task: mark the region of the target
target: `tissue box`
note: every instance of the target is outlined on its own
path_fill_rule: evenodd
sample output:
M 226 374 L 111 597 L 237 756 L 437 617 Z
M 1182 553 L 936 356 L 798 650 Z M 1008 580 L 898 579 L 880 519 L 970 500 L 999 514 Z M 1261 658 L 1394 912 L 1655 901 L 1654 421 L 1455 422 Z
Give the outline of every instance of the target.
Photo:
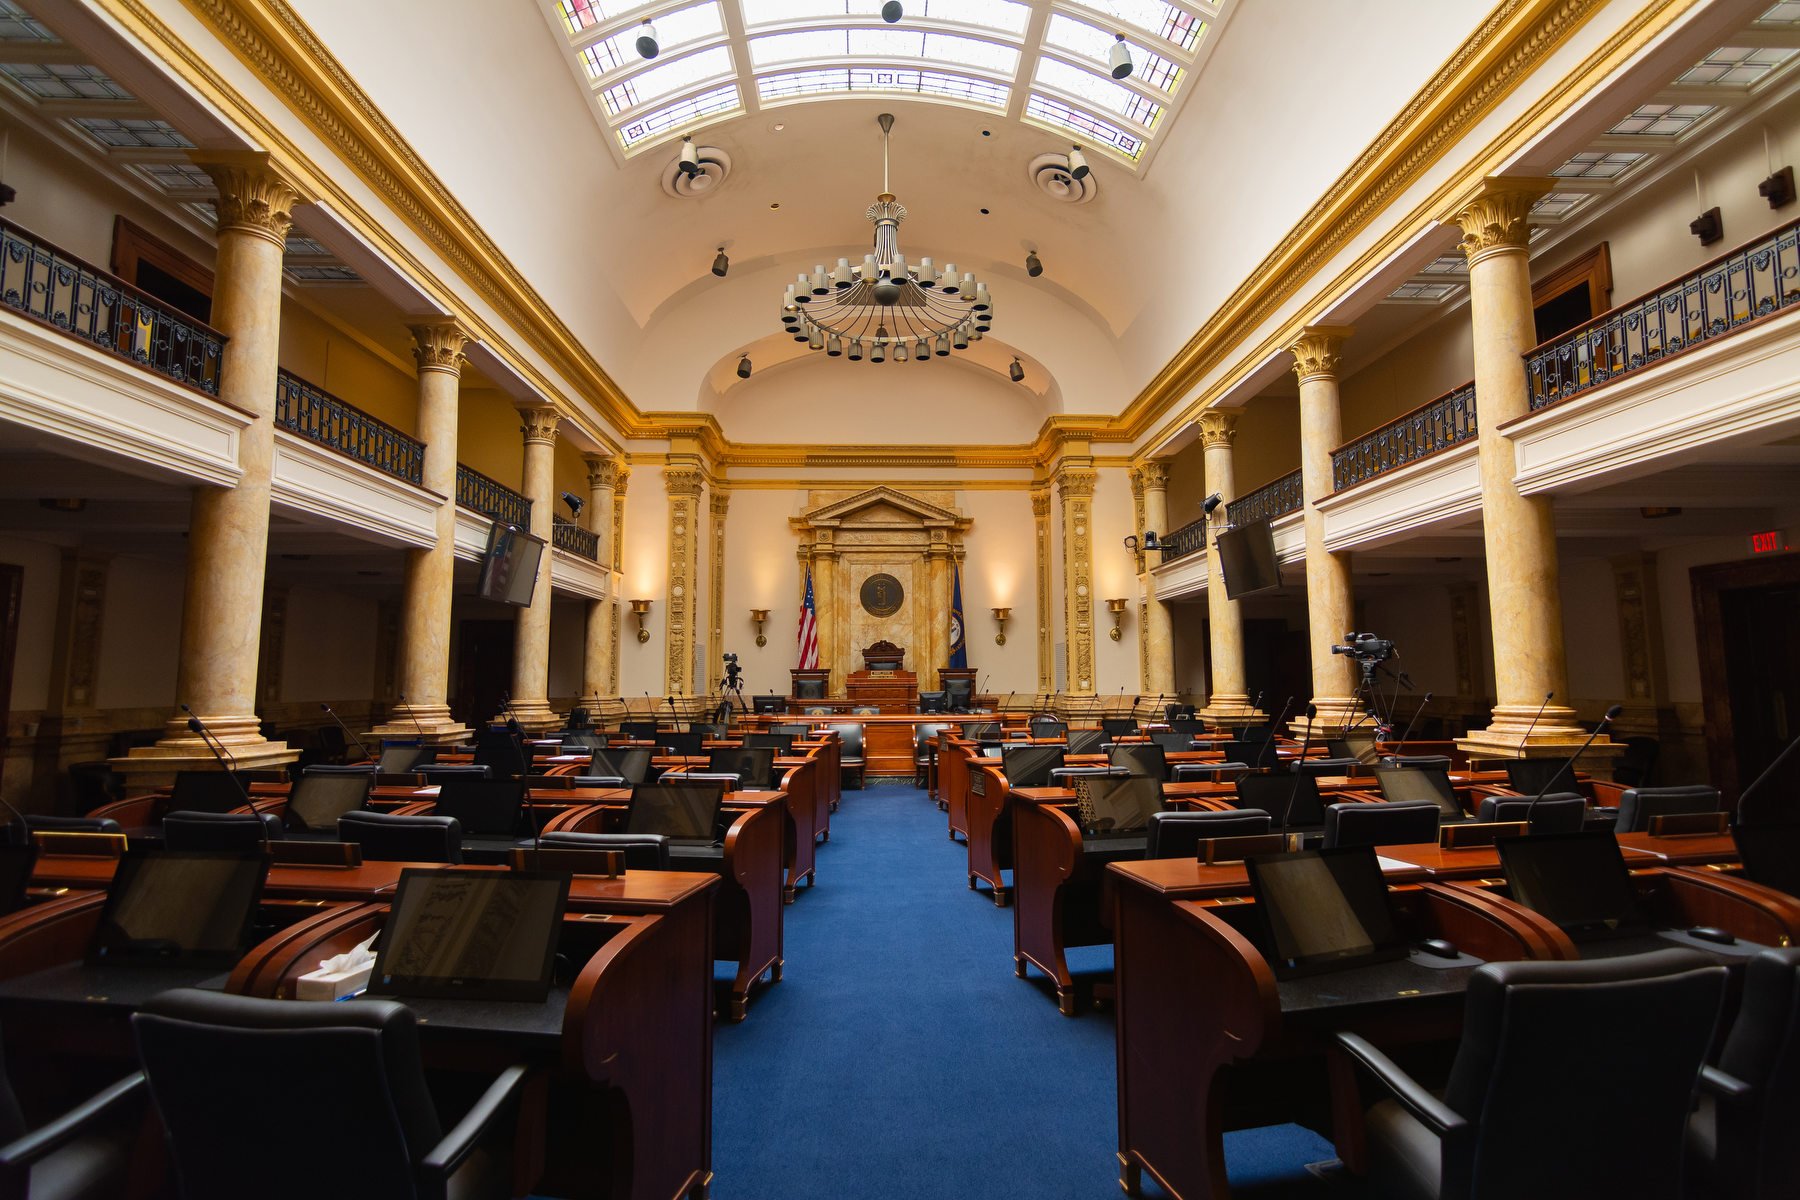
M 338 971 L 328 971 L 321 969 L 299 977 L 295 995 L 298 1000 L 333 1001 L 365 990 L 371 978 L 374 962 L 372 958 L 361 965 Z

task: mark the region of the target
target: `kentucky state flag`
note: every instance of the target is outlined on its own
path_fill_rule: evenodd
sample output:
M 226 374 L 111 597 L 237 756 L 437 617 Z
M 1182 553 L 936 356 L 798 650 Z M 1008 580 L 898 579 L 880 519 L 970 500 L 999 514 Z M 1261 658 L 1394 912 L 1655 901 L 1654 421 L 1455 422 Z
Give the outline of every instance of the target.
M 950 616 L 950 647 L 947 667 L 955 669 L 966 669 L 968 665 L 964 632 L 965 627 L 960 577 L 960 566 L 955 567 L 953 595 Z

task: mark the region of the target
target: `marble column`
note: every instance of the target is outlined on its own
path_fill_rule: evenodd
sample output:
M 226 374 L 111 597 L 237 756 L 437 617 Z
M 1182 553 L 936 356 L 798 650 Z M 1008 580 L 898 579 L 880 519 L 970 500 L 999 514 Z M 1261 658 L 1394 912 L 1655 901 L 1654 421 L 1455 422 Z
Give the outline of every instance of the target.
M 1347 327 L 1309 326 L 1290 348 L 1299 385 L 1300 431 L 1309 645 L 1312 667 L 1312 700 L 1317 712 L 1311 723 L 1314 740 L 1336 735 L 1363 715 L 1357 693 L 1360 676 L 1355 664 L 1346 656 L 1332 654 L 1330 646 L 1341 643 L 1346 632 L 1354 629 L 1350 555 L 1328 552 L 1325 543 L 1324 516 L 1316 505 L 1334 492 L 1331 451 L 1342 443 L 1338 379 L 1342 341 L 1353 332 Z M 1297 735 L 1304 733 L 1307 720 L 1303 712 L 1292 726 Z
M 672 458 L 664 470 L 668 502 L 668 591 L 665 615 L 665 695 L 684 696 L 694 693 L 694 637 L 700 618 L 698 587 L 698 563 L 700 503 L 704 486 L 704 476 L 698 461 Z
M 1236 410 L 1211 409 L 1200 415 L 1199 426 L 1203 449 L 1205 485 L 1209 494 L 1218 494 L 1222 499 L 1210 518 L 1207 537 L 1210 688 L 1207 707 L 1200 713 L 1211 726 L 1234 729 L 1260 722 L 1266 714 L 1252 705 L 1247 691 L 1241 604 L 1226 595 L 1221 557 L 1213 539 L 1225 520 L 1224 506 L 1236 498 L 1233 446 L 1240 414 Z
M 631 471 L 628 462 L 621 458 L 616 460 L 617 468 L 611 519 L 612 537 L 611 563 L 615 583 L 622 582 L 623 532 L 627 492 Z M 622 596 L 615 601 L 611 611 L 612 637 L 612 658 L 607 690 L 607 695 L 620 695 L 622 691 L 620 683 L 621 643 L 627 615 L 623 604 L 628 597 Z
M 470 730 L 449 715 L 448 692 L 455 549 L 459 381 L 467 335 L 453 322 L 436 322 L 412 327 L 414 357 L 418 367 L 418 437 L 425 445 L 421 485 L 439 499 L 435 519 L 436 541 L 431 547 L 407 551 L 401 627 L 400 701 L 386 723 L 372 731 L 379 737 L 416 738 L 435 745 L 466 741 Z
M 1496 705 L 1489 728 L 1473 731 L 1458 744 L 1484 756 L 1556 756 L 1587 737 L 1570 706 L 1561 616 L 1557 552 L 1551 498 L 1523 495 L 1517 490 L 1514 446 L 1501 426 L 1529 413 L 1528 381 L 1522 355 L 1536 342 L 1528 254 L 1528 216 L 1531 204 L 1549 188 L 1548 180 L 1490 178 L 1447 219 L 1464 232 L 1461 248 L 1468 259 L 1475 385 L 1481 431 L 1478 442 L 1486 571 L 1493 642 Z M 1610 743 L 1603 739 L 1595 745 L 1601 755 Z
M 590 717 L 597 717 L 597 708 L 589 702 L 616 693 L 612 683 L 617 620 L 615 611 L 618 599 L 610 583 L 605 599 L 588 601 L 586 612 L 581 700 L 590 707 Z M 610 457 L 589 456 L 587 460 L 589 495 L 584 512 L 587 527 L 597 538 L 596 561 L 610 573 L 613 561 L 615 491 L 618 473 L 618 461 Z
M 1096 676 L 1093 648 L 1092 499 L 1098 476 L 1087 458 L 1073 464 L 1067 459 L 1054 475 L 1062 514 L 1065 618 L 1068 670 L 1066 693 L 1089 696 L 1095 692 Z
M 1030 495 L 1035 535 L 1035 566 L 1037 670 L 1036 688 L 1039 693 L 1048 694 L 1055 690 L 1052 585 L 1051 493 L 1049 487 L 1033 488 Z
M 828 540 L 822 540 L 814 543 L 812 558 L 812 576 L 815 606 L 815 619 L 818 647 L 818 668 L 831 670 L 830 695 L 841 698 L 846 694 L 845 665 L 837 660 L 835 650 L 838 620 L 836 597 L 836 578 L 839 555 L 834 543 Z M 828 539 L 830 531 L 820 531 Z
M 176 700 L 188 706 L 241 769 L 294 762 L 299 752 L 261 737 L 255 703 L 270 512 L 284 246 L 298 192 L 260 153 L 209 156 L 201 163 L 217 185 L 218 242 L 210 323 L 229 338 L 222 359 L 219 401 L 254 418 L 238 439 L 239 480 L 230 488 L 199 487 L 193 491 Z M 217 768 L 201 737 L 189 731 L 187 712 L 177 712 L 168 723 L 162 740 L 114 762 L 135 790 L 162 785 L 180 770 Z
M 1174 660 L 1170 607 L 1158 598 L 1154 570 L 1162 561 L 1162 551 L 1145 550 L 1144 554 L 1145 602 L 1142 636 L 1145 644 L 1144 671 L 1140 689 L 1145 693 L 1160 695 L 1164 704 L 1175 699 Z M 1168 464 L 1153 459 L 1141 465 L 1136 471 L 1144 496 L 1144 530 L 1153 530 L 1162 538 L 1170 533 L 1167 502 Z
M 557 499 L 554 475 L 554 448 L 560 416 L 553 407 L 545 405 L 519 409 L 524 446 L 522 492 L 530 502 L 530 533 L 545 542 L 531 604 L 518 610 L 513 669 L 511 712 L 528 732 L 547 730 L 560 726 L 562 718 L 550 708 L 548 700 L 548 675 L 553 594 L 552 578 L 554 505 Z

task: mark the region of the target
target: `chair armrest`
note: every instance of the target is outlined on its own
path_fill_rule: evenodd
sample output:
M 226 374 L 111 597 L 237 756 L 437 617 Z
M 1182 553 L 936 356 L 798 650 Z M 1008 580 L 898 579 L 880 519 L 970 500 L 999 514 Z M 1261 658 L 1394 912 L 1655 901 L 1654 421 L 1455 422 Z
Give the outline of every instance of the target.
M 1752 1098 L 1756 1089 L 1750 1084 L 1713 1066 L 1703 1066 L 1699 1078 L 1699 1087 L 1702 1092 L 1731 1102 L 1743 1102 Z
M 1336 1036 L 1338 1045 L 1380 1082 L 1396 1100 L 1441 1138 L 1464 1129 L 1467 1121 L 1461 1116 L 1417 1083 L 1390 1059 L 1361 1036 L 1340 1031 Z
M 148 1102 L 147 1080 L 143 1073 L 138 1072 L 111 1085 L 71 1110 L 0 1148 L 0 1172 L 11 1173 L 29 1169 L 32 1165 L 78 1138 L 87 1135 L 104 1122 L 121 1117 L 134 1106 L 140 1107 Z
M 423 1196 L 444 1197 L 451 1177 L 487 1135 L 492 1134 L 502 1120 L 513 1115 L 531 1071 L 523 1065 L 514 1065 L 504 1070 L 489 1087 L 476 1103 L 427 1155 L 419 1166 Z

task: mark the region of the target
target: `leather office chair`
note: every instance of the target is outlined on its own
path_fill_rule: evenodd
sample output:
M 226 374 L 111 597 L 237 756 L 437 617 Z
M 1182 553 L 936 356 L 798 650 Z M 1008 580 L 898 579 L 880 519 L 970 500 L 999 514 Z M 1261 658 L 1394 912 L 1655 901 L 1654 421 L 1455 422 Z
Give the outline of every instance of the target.
M 1359 760 L 1352 758 L 1327 758 L 1296 760 L 1294 769 L 1299 773 L 1315 777 L 1351 775 L 1359 764 Z
M 184 1200 L 232 1200 L 330 1195 L 339 1200 L 509 1196 L 518 1107 L 529 1072 L 522 1065 L 505 1068 L 448 1133 L 427 1084 L 413 1012 L 403 1004 L 380 999 L 327 1004 L 263 999 L 178 988 L 155 996 L 130 1020 Z M 258 1121 L 280 1130 L 283 1144 L 308 1148 L 310 1164 L 302 1167 L 263 1138 L 245 1135 L 243 1104 L 254 1093 Z
M 0 1195 L 9 1200 L 103 1200 L 127 1194 L 133 1152 L 150 1095 L 143 1073 L 137 1071 L 107 1087 L 74 1108 L 33 1129 L 29 1128 L 4 1067 L 0 1062 Z
M 28 814 L 25 819 L 29 832 L 88 833 L 120 834 L 124 832 L 122 825 L 116 820 L 109 818 L 55 816 L 44 814 Z
M 645 783 L 654 755 L 654 750 L 643 747 L 620 749 L 597 750 L 592 754 L 586 774 L 621 778 L 629 784 Z
M 1146 858 L 1194 858 L 1197 853 L 1197 844 L 1200 840 L 1225 837 L 1254 836 L 1269 833 L 1272 820 L 1267 813 L 1258 811 L 1222 811 L 1198 810 L 1158 812 L 1150 815 Z
M 914 787 L 926 787 L 930 767 L 936 760 L 936 747 L 933 740 L 939 733 L 955 728 L 951 723 L 926 723 L 915 727 L 913 762 L 915 768 Z
M 244 813 L 171 812 L 165 816 L 162 825 L 165 847 L 171 851 L 251 851 L 261 848 L 265 840 L 282 840 L 286 833 L 281 818 L 272 813 L 257 815 Z
M 1746 967 L 1741 1007 L 1715 1067 L 1703 1070 L 1700 1085 L 1701 1100 L 1688 1126 L 1687 1155 L 1689 1194 L 1697 1198 L 1729 1197 L 1735 1200 L 1774 1200 L 1795 1195 L 1791 1138 L 1800 1117 L 1800 947 L 1763 950 Z
M 1325 806 L 1323 847 L 1377 846 L 1434 843 L 1438 840 L 1440 813 L 1438 805 L 1430 801 L 1407 801 L 1376 804 L 1335 803 Z
M 865 785 L 865 727 L 859 723 L 838 723 L 827 727 L 836 732 L 840 740 L 839 759 L 841 773 L 846 777 L 854 775 L 856 787 L 860 789 Z
M 1676 814 L 1713 813 L 1721 810 L 1721 797 L 1718 789 L 1705 785 L 1656 788 L 1629 788 L 1621 793 L 1614 832 L 1623 833 L 1648 831 L 1652 817 Z
M 1371 1194 L 1390 1200 L 1529 1196 L 1536 1200 L 1589 1200 L 1597 1196 L 1629 1196 L 1636 1200 L 1678 1200 L 1681 1190 L 1682 1138 L 1700 1071 L 1723 1003 L 1728 970 L 1693 950 L 1668 950 L 1627 957 L 1581 961 L 1492 963 L 1477 968 L 1469 978 L 1461 1042 L 1442 1098 L 1422 1087 L 1365 1039 L 1341 1032 L 1337 1041 L 1392 1096 L 1369 1109 L 1366 1122 Z
M 553 831 L 544 834 L 537 844 L 544 848 L 587 850 L 623 850 L 626 870 L 670 870 L 668 838 L 664 835 L 620 833 L 592 833 Z
M 1114 766 L 1124 767 L 1133 774 L 1167 781 L 1169 777 L 1169 768 L 1164 747 L 1155 743 L 1127 743 L 1114 745 L 1109 754 L 1109 763 Z
M 1177 782 L 1222 781 L 1228 782 L 1251 771 L 1249 765 L 1242 762 L 1223 761 L 1219 762 L 1174 764 L 1171 769 L 1172 779 Z
M 440 780 L 447 777 L 471 777 L 483 779 L 511 777 L 517 770 L 516 763 L 511 770 L 504 769 L 496 771 L 486 765 L 453 763 L 421 763 L 413 768 L 414 773 L 426 777 L 428 781 Z
M 461 825 L 457 818 L 432 815 L 402 815 L 361 811 L 348 813 L 338 819 L 337 828 L 338 840 L 360 844 L 364 861 L 409 861 L 457 864 L 462 863 Z
M 1043 739 L 1066 737 L 1068 730 L 1066 723 L 1054 717 L 1041 715 L 1030 718 L 1027 726 L 1030 737 Z
M 1134 735 L 1138 728 L 1137 722 L 1131 718 L 1101 718 L 1100 727 L 1105 733 L 1107 740 L 1112 740 L 1122 736 Z
M 1166 751 L 1184 752 L 1196 749 L 1191 734 L 1181 731 L 1156 731 L 1149 735 L 1151 742 L 1162 747 Z
M 1553 793 L 1543 797 L 1531 811 L 1531 833 L 1558 833 L 1579 832 L 1584 826 L 1587 813 L 1586 801 L 1582 796 L 1572 793 Z M 1517 822 L 1527 820 L 1527 809 L 1533 804 L 1530 797 L 1489 797 L 1483 798 L 1476 819 L 1482 822 Z

